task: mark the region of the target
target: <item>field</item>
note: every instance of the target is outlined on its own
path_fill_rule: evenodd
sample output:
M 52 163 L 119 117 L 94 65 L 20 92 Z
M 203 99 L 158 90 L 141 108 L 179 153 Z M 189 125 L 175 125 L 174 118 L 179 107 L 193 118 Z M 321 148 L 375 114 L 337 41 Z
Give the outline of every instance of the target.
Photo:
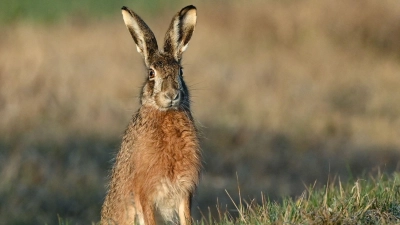
M 241 197 L 261 203 L 260 192 L 270 200 L 284 203 L 287 198 L 299 199 L 307 188 L 315 184 L 316 190 L 327 184 L 329 177 L 340 177 L 341 181 L 354 181 L 369 174 L 399 172 L 400 166 L 400 3 L 396 1 L 362 0 L 321 1 L 317 0 L 256 1 L 202 1 L 192 3 L 198 8 L 198 23 L 190 45 L 183 58 L 185 79 L 192 91 L 192 110 L 201 133 L 201 143 L 204 159 L 203 175 L 193 205 L 195 219 L 210 215 L 218 219 L 217 204 L 233 212 L 232 216 L 241 218 L 226 191 L 237 199 L 237 186 L 241 188 Z M 129 6 L 142 16 L 152 29 L 160 43 L 174 13 L 189 3 L 177 1 L 167 5 L 157 1 L 138 3 L 131 1 L 97 1 L 87 0 L 69 5 L 63 1 L 57 0 L 50 4 L 35 5 L 28 1 L 4 1 L 0 3 L 0 150 L 0 224 L 57 224 L 59 216 L 73 224 L 86 224 L 98 221 L 112 159 L 118 149 L 122 134 L 132 114 L 139 106 L 138 96 L 145 74 L 142 60 L 122 20 L 119 9 L 123 5 Z

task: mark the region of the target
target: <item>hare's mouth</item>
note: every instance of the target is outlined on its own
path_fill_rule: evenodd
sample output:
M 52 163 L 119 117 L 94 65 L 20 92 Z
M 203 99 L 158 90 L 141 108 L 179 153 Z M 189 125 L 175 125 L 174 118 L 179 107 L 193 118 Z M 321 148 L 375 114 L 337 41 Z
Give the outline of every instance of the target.
M 158 97 L 156 100 L 157 105 L 158 105 L 161 110 L 178 109 L 181 103 L 181 95 L 180 93 L 170 97 L 172 96 L 164 94 L 158 95 Z
M 175 106 L 171 105 L 172 106 L 163 107 L 165 106 L 159 106 L 159 110 L 162 111 L 174 110 L 178 110 L 179 109 L 179 105 Z
M 166 109 L 164 110 L 173 109 L 177 109 L 179 107 L 180 103 L 179 101 L 171 101 L 168 103 L 164 104 L 162 108 Z

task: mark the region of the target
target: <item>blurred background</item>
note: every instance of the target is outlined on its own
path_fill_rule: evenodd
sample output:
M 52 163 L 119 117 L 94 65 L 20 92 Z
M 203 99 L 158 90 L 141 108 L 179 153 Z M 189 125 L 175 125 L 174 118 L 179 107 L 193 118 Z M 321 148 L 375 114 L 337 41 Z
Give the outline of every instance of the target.
M 400 2 L 393 0 L 339 0 L 197 1 L 189 3 L 182 1 L 122 1 L 98 0 L 64 1 L 1 0 L 0 8 L 0 224 L 57 224 L 58 216 L 75 224 L 86 224 L 99 221 L 101 207 L 105 194 L 108 171 L 129 120 L 138 107 L 140 87 L 145 78 L 143 62 L 123 22 L 120 9 L 125 4 L 142 16 L 155 33 L 160 45 L 173 14 L 188 4 L 195 4 L 198 10 L 198 21 L 195 33 L 183 60 L 185 78 L 191 90 L 193 103 L 192 110 L 200 130 L 204 162 L 202 179 L 193 203 L 193 213 L 197 219 L 214 211 L 217 204 L 229 210 L 234 208 L 225 190 L 237 201 L 239 185 L 242 198 L 259 200 L 262 192 L 270 199 L 278 201 L 285 196 L 297 197 L 309 185 L 323 186 L 329 177 L 339 176 L 342 181 L 371 173 L 399 171 L 400 153 Z

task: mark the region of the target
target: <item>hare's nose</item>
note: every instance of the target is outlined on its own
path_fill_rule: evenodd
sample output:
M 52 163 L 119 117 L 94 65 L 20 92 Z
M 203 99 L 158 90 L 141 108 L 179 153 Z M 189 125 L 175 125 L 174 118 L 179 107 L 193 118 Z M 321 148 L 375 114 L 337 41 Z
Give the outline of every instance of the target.
M 180 96 L 180 95 L 179 91 L 168 91 L 170 92 L 166 92 L 165 95 L 166 98 L 173 101 L 176 100 L 178 100 Z

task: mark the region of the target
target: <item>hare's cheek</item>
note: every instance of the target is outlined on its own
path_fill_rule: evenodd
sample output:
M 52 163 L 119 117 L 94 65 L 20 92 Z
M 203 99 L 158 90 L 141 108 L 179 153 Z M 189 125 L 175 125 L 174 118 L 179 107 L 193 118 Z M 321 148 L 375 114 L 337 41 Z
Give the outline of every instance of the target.
M 161 93 L 157 93 L 154 95 L 154 99 L 158 107 L 163 108 L 167 108 L 169 105 L 168 106 L 169 102 L 166 102 L 165 99 Z
M 146 98 L 151 98 L 149 97 L 153 96 L 154 92 L 154 84 L 151 82 L 148 83 L 143 87 L 142 96 Z
M 153 90 L 154 93 L 158 93 L 161 92 L 162 88 L 163 79 L 159 77 L 156 77 L 152 84 Z
M 149 93 L 151 93 L 151 96 L 153 94 L 155 85 L 155 81 L 148 81 L 148 83 L 146 85 L 147 88 Z

